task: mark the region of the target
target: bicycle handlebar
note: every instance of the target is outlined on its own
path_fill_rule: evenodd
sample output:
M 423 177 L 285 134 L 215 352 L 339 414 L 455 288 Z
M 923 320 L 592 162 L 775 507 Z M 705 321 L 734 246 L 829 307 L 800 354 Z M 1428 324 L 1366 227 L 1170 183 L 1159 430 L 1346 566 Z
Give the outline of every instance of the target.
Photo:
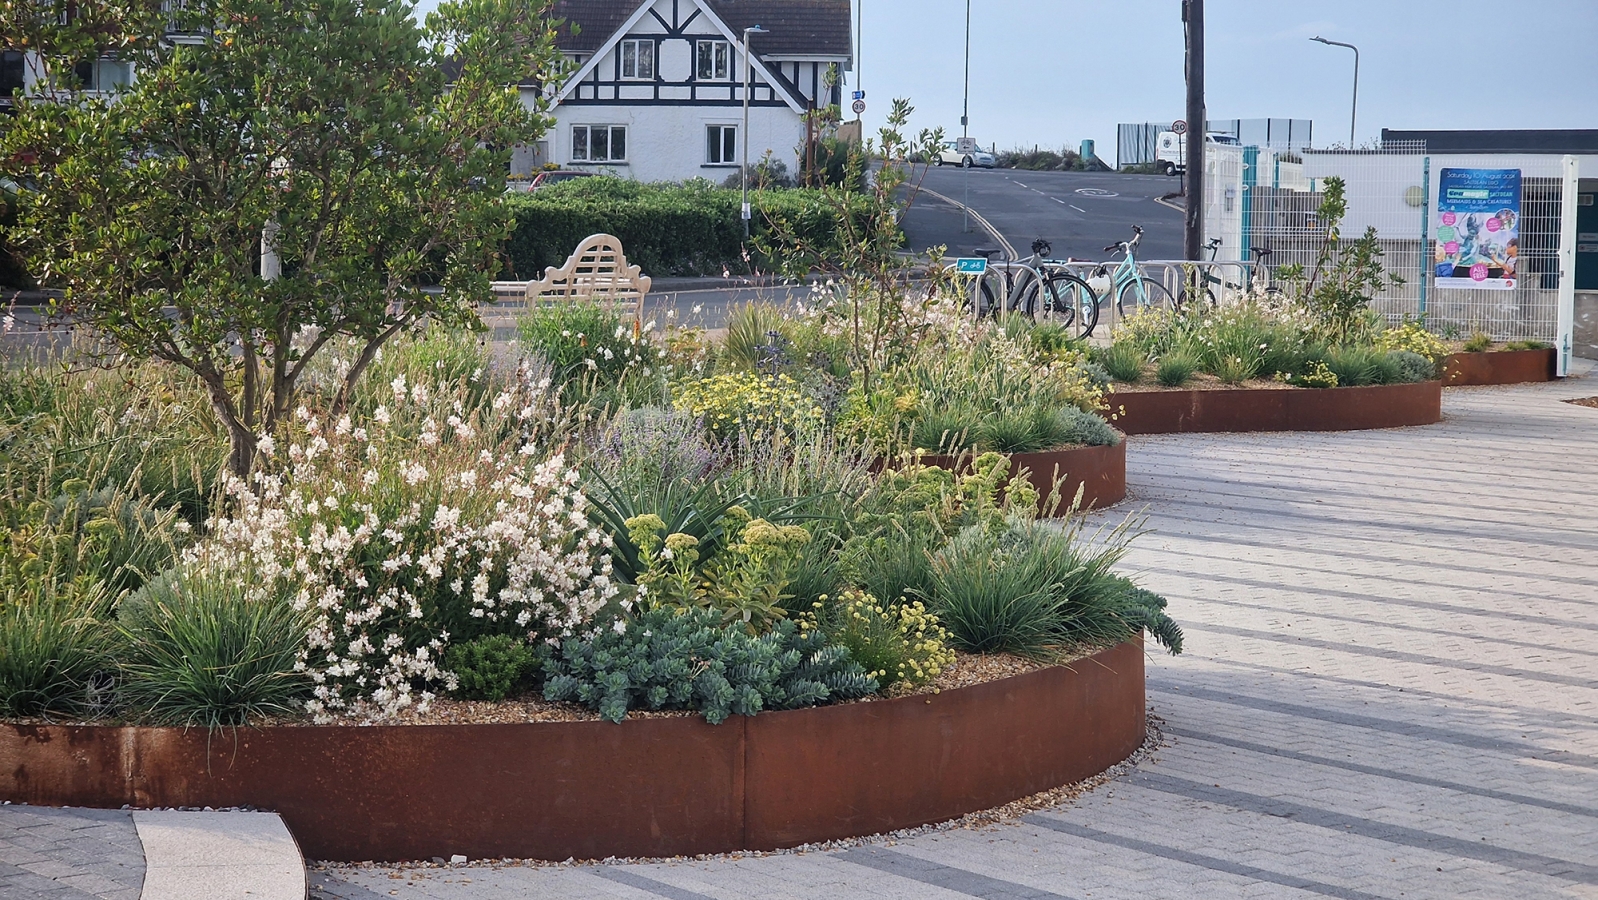
M 1119 242 L 1104 248 L 1105 252 L 1120 251 L 1127 251 L 1136 247 L 1139 243 L 1143 234 L 1143 227 L 1134 224 L 1132 228 L 1134 235 L 1129 241 Z

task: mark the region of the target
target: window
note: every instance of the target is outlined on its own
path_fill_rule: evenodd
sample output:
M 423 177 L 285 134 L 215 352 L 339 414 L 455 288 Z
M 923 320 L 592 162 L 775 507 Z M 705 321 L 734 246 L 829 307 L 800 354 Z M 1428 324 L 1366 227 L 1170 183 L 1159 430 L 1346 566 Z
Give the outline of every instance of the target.
M 730 125 L 709 125 L 707 129 L 707 164 L 714 165 L 736 164 L 738 159 L 737 144 L 737 127 Z
M 697 46 L 697 80 L 729 80 L 731 76 L 731 45 L 725 41 L 698 41 Z
M 22 90 L 25 85 L 25 64 L 23 52 L 17 51 L 5 51 L 0 53 L 0 101 L 9 100 L 14 92 Z
M 132 83 L 132 68 L 130 63 L 107 57 L 100 57 L 96 59 L 79 61 L 74 67 L 74 73 L 80 85 L 80 89 L 86 91 L 109 92 Z
M 647 40 L 625 40 L 621 42 L 621 77 L 625 79 L 650 80 L 655 79 L 655 41 Z
M 627 135 L 627 126 L 607 126 L 603 125 L 585 126 L 579 125 L 572 128 L 572 143 L 571 160 L 583 162 L 618 162 L 626 160 Z

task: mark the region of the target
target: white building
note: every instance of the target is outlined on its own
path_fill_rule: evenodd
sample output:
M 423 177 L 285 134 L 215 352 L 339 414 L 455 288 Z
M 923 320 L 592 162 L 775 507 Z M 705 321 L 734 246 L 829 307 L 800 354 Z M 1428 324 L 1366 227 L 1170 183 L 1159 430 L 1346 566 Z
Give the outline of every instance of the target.
M 807 135 L 805 113 L 841 102 L 841 74 L 852 69 L 851 0 L 559 0 L 554 14 L 578 28 L 562 27 L 558 44 L 576 70 L 553 92 L 555 125 L 545 140 L 517 152 L 512 169 L 523 173 L 547 162 L 645 181 L 684 180 L 698 176 L 719 182 L 739 169 L 743 148 L 743 31 L 757 25 L 766 32 L 750 34 L 751 81 L 748 145 L 749 158 L 757 162 L 768 153 L 795 173 Z M 543 87 L 523 86 L 529 104 Z M 840 76 L 829 86 L 829 70 Z

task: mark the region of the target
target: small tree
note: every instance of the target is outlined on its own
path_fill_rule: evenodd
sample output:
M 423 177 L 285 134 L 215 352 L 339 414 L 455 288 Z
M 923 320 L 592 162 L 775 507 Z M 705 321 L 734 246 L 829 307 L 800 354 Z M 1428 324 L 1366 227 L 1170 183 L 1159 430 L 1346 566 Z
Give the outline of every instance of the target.
M 1283 266 L 1279 274 L 1316 318 L 1321 332 L 1332 341 L 1341 342 L 1358 336 L 1368 326 L 1370 305 L 1374 297 L 1390 285 L 1397 286 L 1405 283 L 1401 277 L 1386 272 L 1382 263 L 1383 253 L 1375 226 L 1368 226 L 1362 236 L 1344 245 L 1341 236 L 1341 224 L 1347 213 L 1346 184 L 1342 178 L 1333 176 L 1325 180 L 1321 202 L 1316 214 L 1324 235 L 1313 267 L 1306 271 L 1302 265 Z
M 333 404 L 339 409 L 384 342 L 427 319 L 475 327 L 474 304 L 487 297 L 496 254 L 511 225 L 502 201 L 510 148 L 547 128 L 546 104 L 524 108 L 516 84 L 548 81 L 561 66 L 546 5 L 496 0 L 446 1 L 419 26 L 406 0 L 187 0 L 173 11 L 143 0 L 101 2 L 95 40 L 134 65 L 135 82 L 110 96 L 79 94 L 24 100 L 0 139 L 0 171 L 23 184 L 16 238 L 40 282 L 66 290 L 59 312 L 94 329 L 131 357 L 162 359 L 190 370 L 202 381 L 231 441 L 230 468 L 241 475 L 251 467 L 257 442 L 291 411 L 300 377 L 330 341 L 352 337 L 357 348 Z M 81 33 L 55 43 L 42 31 L 36 45 L 51 72 L 67 72 L 84 51 Z M 281 275 L 262 269 L 264 240 L 281 260 Z
M 757 236 L 754 242 L 764 257 L 780 260 L 785 274 L 798 278 L 819 270 L 835 277 L 845 293 L 847 304 L 836 311 L 849 338 L 851 364 L 868 382 L 886 358 L 914 347 L 917 336 L 908 333 L 903 298 L 908 272 L 915 260 L 898 252 L 905 241 L 900 222 L 919 191 L 920 179 L 914 177 L 913 159 L 930 159 L 942 143 L 943 129 L 923 130 L 912 140 L 903 135 L 913 109 L 907 99 L 894 99 L 884 127 L 861 147 L 849 147 L 841 180 L 820 185 L 821 207 L 836 220 L 835 238 L 824 243 L 807 240 L 803 229 L 783 214 L 768 214 L 770 236 Z M 941 280 L 933 278 L 926 295 L 929 301 L 941 287 Z

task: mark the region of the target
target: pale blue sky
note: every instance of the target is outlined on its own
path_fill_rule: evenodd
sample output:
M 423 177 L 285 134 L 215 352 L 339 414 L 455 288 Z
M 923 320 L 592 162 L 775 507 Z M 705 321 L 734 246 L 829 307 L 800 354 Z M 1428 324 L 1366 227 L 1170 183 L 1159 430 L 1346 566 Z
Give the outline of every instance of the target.
M 1359 45 L 1361 52 L 1358 142 L 1376 139 L 1381 128 L 1598 128 L 1598 0 L 1207 0 L 1207 103 L 1211 118 L 1313 118 L 1317 145 L 1347 139 L 1353 53 L 1308 41 L 1314 34 Z M 972 0 L 971 134 L 984 144 L 1069 146 L 1093 137 L 1103 157 L 1113 162 L 1116 123 L 1167 120 L 1183 113 L 1181 0 Z M 863 81 L 868 94 L 867 131 L 876 129 L 891 97 L 910 97 L 917 110 L 911 125 L 960 133 L 964 0 L 854 0 L 864 12 Z

